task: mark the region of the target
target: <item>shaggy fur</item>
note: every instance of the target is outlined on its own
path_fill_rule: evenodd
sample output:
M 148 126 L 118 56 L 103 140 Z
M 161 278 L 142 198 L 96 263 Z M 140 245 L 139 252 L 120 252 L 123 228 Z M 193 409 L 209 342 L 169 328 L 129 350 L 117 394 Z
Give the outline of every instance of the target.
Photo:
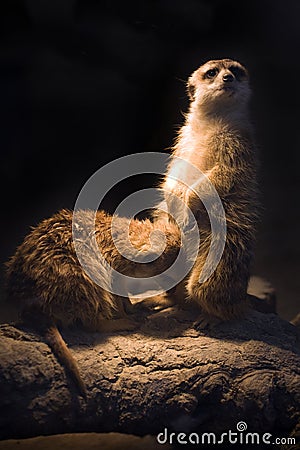
M 115 270 L 132 277 L 144 277 L 159 274 L 165 270 L 176 256 L 180 245 L 177 227 L 164 224 L 155 225 L 149 220 L 142 221 L 134 220 L 130 222 L 128 234 L 128 219 L 116 217 L 112 236 L 111 227 L 112 217 L 103 211 L 95 212 L 86 210 L 74 212 L 63 210 L 50 218 L 43 221 L 28 235 L 7 264 L 7 284 L 8 300 L 16 303 L 22 312 L 22 318 L 43 334 L 54 353 L 74 381 L 81 395 L 86 398 L 86 390 L 78 369 L 77 364 L 58 331 L 58 327 L 67 327 L 71 325 L 80 325 L 89 331 L 116 331 L 133 329 L 137 325 L 126 315 L 131 305 L 129 299 L 113 294 L 109 291 L 112 281 L 105 270 L 98 264 L 100 252 Z M 73 213 L 76 227 L 79 232 L 78 249 L 85 263 L 93 273 L 94 277 L 102 282 L 100 286 L 92 281 L 78 261 L 72 236 L 72 225 Z M 144 255 L 153 256 L 154 261 L 142 264 L 130 260 Z M 159 256 L 164 242 L 167 250 Z M 163 234 L 165 240 L 160 239 Z M 121 252 L 116 247 L 114 241 Z
M 62 326 L 81 324 L 88 330 L 101 331 L 106 328 L 105 320 L 122 318 L 126 316 L 123 306 L 124 298 L 110 293 L 111 282 L 106 271 L 96 273 L 96 269 L 101 268 L 98 257 L 99 251 L 112 268 L 125 275 L 133 277 L 153 276 L 162 272 L 170 265 L 170 261 L 176 257 L 180 243 L 176 225 L 167 227 L 163 223 L 155 225 L 149 220 L 131 220 L 129 227 L 129 239 L 127 234 L 128 219 L 117 217 L 113 236 L 111 232 L 112 217 L 103 211 L 97 211 L 94 227 L 95 212 L 84 210 L 75 212 L 63 210 L 50 218 L 43 221 L 28 235 L 7 264 L 7 284 L 8 298 L 18 303 L 23 311 L 37 306 L 56 323 Z M 87 274 L 79 263 L 72 238 L 72 215 L 75 214 L 75 222 L 80 231 L 79 252 L 96 279 L 100 279 L 102 285 L 107 286 L 107 290 L 95 283 Z M 144 254 L 158 259 L 142 264 L 131 260 Z M 166 239 L 166 250 L 159 258 L 162 234 Z M 91 240 L 90 230 L 94 230 L 95 241 Z M 161 235 L 152 232 L 159 230 Z M 115 327 L 118 323 L 114 319 Z
M 102 211 L 97 212 L 93 230 L 95 213 L 91 211 L 76 211 L 75 216 L 75 225 L 80 237 L 78 243 L 81 255 L 95 278 L 101 281 L 101 287 L 90 279 L 78 261 L 72 237 L 72 212 L 64 210 L 37 225 L 25 239 L 7 265 L 7 287 L 9 300 L 15 301 L 23 312 L 23 317 L 43 332 L 55 354 L 74 379 L 81 394 L 86 395 L 85 388 L 78 371 L 77 365 L 56 328 L 79 324 L 91 331 L 112 331 L 130 329 L 133 325 L 127 316 L 126 309 L 130 304 L 128 299 L 109 293 L 113 281 L 107 272 L 99 268 L 99 252 L 103 255 L 112 268 L 126 275 L 134 277 L 150 277 L 163 272 L 172 264 L 181 246 L 181 235 L 177 226 L 166 214 L 157 216 L 155 222 L 132 220 L 127 234 L 128 219 L 116 217 L 113 237 L 111 231 L 112 217 Z M 227 224 L 227 237 L 224 254 L 217 268 L 207 281 L 200 284 L 199 279 L 210 245 L 211 230 L 205 209 L 195 192 L 184 184 L 191 186 L 202 195 L 207 195 L 205 180 L 194 178 L 190 170 L 173 158 L 162 186 L 171 213 L 170 192 L 189 206 L 196 218 L 201 240 L 197 259 L 190 273 L 178 286 L 171 296 L 174 301 L 197 305 L 208 315 L 224 319 L 240 316 L 245 302 L 257 217 L 256 159 L 251 127 L 248 120 L 247 105 L 250 92 L 246 70 L 238 63 L 230 60 L 208 61 L 189 78 L 188 87 L 192 103 L 174 149 L 174 155 L 188 161 L 205 173 L 217 190 L 225 209 Z M 144 255 L 158 257 L 151 262 L 143 264 L 129 260 Z M 165 251 L 160 257 L 162 242 L 161 234 L 165 235 Z M 179 174 L 181 181 L 175 181 L 171 176 Z M 187 242 L 192 247 L 195 242 Z
M 188 89 L 191 100 L 190 108 L 173 150 L 173 155 L 189 162 L 202 171 L 215 187 L 221 199 L 226 215 L 227 234 L 225 248 L 221 259 L 214 273 L 203 283 L 199 283 L 199 278 L 206 259 L 211 241 L 211 231 L 206 211 L 199 197 L 183 183 L 186 183 L 202 195 L 206 195 L 205 178 L 193 179 L 193 172 L 181 162 L 173 158 L 161 187 L 165 192 L 165 199 L 171 213 L 172 202 L 169 198 L 169 192 L 182 199 L 191 209 L 196 218 L 200 233 L 200 247 L 196 262 L 191 272 L 177 288 L 175 295 L 178 301 L 185 299 L 201 307 L 202 311 L 210 316 L 225 320 L 240 316 L 244 309 L 255 235 L 255 231 L 258 215 L 258 203 L 256 173 L 257 159 L 252 128 L 248 118 L 248 103 L 250 92 L 247 70 L 239 63 L 228 59 L 223 60 L 209 61 L 194 72 L 188 81 Z M 158 216 L 158 222 L 166 220 L 172 223 L 165 215 Z M 173 177 L 179 176 L 181 181 L 175 181 Z

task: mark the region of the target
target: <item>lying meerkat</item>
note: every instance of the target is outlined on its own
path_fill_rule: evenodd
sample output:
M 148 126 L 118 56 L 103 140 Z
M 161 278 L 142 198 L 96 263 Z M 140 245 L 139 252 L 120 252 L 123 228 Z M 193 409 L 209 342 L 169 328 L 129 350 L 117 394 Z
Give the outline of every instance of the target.
M 108 290 L 95 283 L 88 275 L 78 260 L 74 245 L 72 230 L 73 212 L 67 210 L 63 210 L 43 221 L 28 235 L 7 264 L 7 289 L 8 299 L 16 304 L 21 311 L 21 317 L 35 328 L 42 332 L 57 358 L 68 371 L 82 395 L 86 397 L 86 389 L 73 356 L 61 336 L 58 327 L 65 328 L 74 325 L 80 325 L 89 331 L 107 332 L 133 329 L 137 326 L 128 316 L 129 299 L 112 293 L 107 271 L 98 264 L 98 252 L 102 254 L 111 267 L 125 275 L 137 277 L 159 274 L 168 267 L 171 256 L 175 257 L 179 247 L 177 228 L 163 225 L 155 226 L 165 237 L 166 252 L 160 255 L 160 235 L 153 236 L 154 224 L 149 220 L 140 221 L 134 220 L 130 221 L 128 238 L 128 218 L 117 218 L 114 230 L 115 242 L 111 231 L 112 217 L 104 212 L 84 210 L 75 212 L 76 225 L 81 231 L 81 253 L 85 258 L 86 263 L 92 268 L 96 267 L 104 272 L 96 275 L 105 278 Z M 116 249 L 115 241 L 120 249 L 130 248 L 130 258 L 152 254 L 156 260 L 147 264 L 143 264 L 129 260 Z M 93 243 L 90 237 L 90 229 L 97 240 Z
M 173 290 L 172 295 L 180 302 L 185 301 L 186 305 L 195 304 L 199 306 L 209 322 L 214 318 L 226 320 L 238 317 L 243 313 L 245 306 L 250 264 L 252 259 L 256 225 L 258 217 L 258 202 L 256 174 L 257 158 L 252 128 L 248 115 L 248 103 L 250 96 L 250 90 L 247 70 L 239 62 L 227 59 L 209 61 L 196 70 L 189 79 L 187 86 L 191 102 L 185 123 L 180 130 L 172 153 L 173 157 L 161 186 L 165 194 L 165 199 L 171 215 L 178 206 L 174 206 L 169 194 L 181 199 L 191 210 L 196 219 L 200 234 L 200 243 L 198 255 L 193 268 L 187 277 Z M 210 182 L 216 190 L 221 200 L 225 212 L 227 233 L 223 254 L 215 270 L 207 280 L 201 283 L 199 281 L 211 244 L 211 228 L 206 211 L 201 200 L 210 192 Z M 166 215 L 157 213 L 157 221 L 173 222 Z M 191 167 L 198 169 L 206 176 L 198 179 Z

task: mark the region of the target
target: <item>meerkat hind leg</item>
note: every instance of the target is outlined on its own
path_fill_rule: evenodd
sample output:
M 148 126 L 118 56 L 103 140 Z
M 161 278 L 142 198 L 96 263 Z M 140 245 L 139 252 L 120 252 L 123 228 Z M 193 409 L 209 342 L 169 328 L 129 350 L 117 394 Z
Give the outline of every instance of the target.
M 127 331 L 131 331 L 141 326 L 134 319 L 128 316 L 128 314 L 133 314 L 133 305 L 128 297 L 117 296 L 114 298 L 115 310 L 112 314 L 112 317 L 105 317 L 105 315 L 99 313 L 98 317 L 94 318 L 83 324 L 84 328 L 85 328 L 89 331 L 96 332 L 108 332 Z
M 216 327 L 220 324 L 224 322 L 223 320 L 219 318 L 208 314 L 203 311 L 201 311 L 198 316 L 196 320 L 193 324 L 193 328 L 194 328 L 199 331 L 202 330 L 212 329 Z
M 186 310 L 193 311 L 193 314 L 196 319 L 193 324 L 194 329 L 202 330 L 210 328 L 211 329 L 217 326 L 226 320 L 224 317 L 224 319 L 206 311 L 204 309 L 201 305 L 198 298 L 189 295 L 187 288 L 187 280 L 184 280 L 169 292 L 173 302 L 174 303 L 179 305 L 181 309 Z

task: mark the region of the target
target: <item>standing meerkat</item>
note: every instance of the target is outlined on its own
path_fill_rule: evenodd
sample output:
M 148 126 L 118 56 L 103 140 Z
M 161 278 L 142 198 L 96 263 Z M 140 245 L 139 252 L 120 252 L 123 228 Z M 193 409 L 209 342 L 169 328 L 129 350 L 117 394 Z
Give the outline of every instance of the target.
M 258 217 L 258 202 L 256 173 L 257 159 L 252 127 L 249 120 L 248 109 L 250 90 L 247 70 L 239 62 L 229 59 L 209 61 L 196 70 L 189 79 L 187 86 L 191 102 L 185 122 L 179 133 L 173 152 L 174 158 L 172 159 L 161 187 L 165 193 L 165 200 L 172 214 L 172 204 L 169 193 L 182 200 L 191 210 L 196 220 L 200 233 L 200 244 L 197 259 L 189 275 L 173 290 L 172 294 L 180 303 L 184 300 L 186 305 L 193 304 L 199 305 L 208 322 L 214 318 L 225 320 L 239 317 L 245 309 L 250 264 L 252 259 L 256 225 Z M 199 280 L 209 251 L 212 235 L 207 213 L 200 198 L 207 194 L 208 181 L 213 185 L 219 195 L 225 212 L 227 233 L 223 254 L 216 268 L 207 280 L 200 284 Z M 195 179 L 191 165 L 202 172 L 206 176 Z M 173 221 L 158 213 L 158 221 L 162 220 Z

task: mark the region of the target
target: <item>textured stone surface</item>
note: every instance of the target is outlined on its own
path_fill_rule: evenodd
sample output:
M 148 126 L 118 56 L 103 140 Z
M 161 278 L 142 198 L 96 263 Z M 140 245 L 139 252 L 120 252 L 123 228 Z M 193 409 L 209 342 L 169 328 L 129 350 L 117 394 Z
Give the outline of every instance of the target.
M 88 390 L 88 398 L 86 402 L 78 395 L 74 386 L 40 336 L 28 330 L 5 324 L 0 327 L 0 411 L 0 434 L 2 439 L 27 437 L 45 434 L 84 432 L 90 431 L 101 432 L 117 431 L 139 435 L 156 434 L 165 427 L 177 431 L 221 431 L 235 428 L 240 419 L 246 422 L 249 430 L 260 432 L 290 433 L 298 425 L 300 414 L 300 361 L 299 336 L 296 327 L 274 315 L 251 311 L 245 319 L 215 326 L 214 330 L 199 330 L 194 326 L 195 312 L 180 311 L 173 307 L 153 313 L 136 332 L 108 334 L 75 332 L 65 332 L 64 337 L 75 356 Z
M 41 436 L 33 438 L 18 440 L 7 440 L 0 442 L 0 450 L 84 450 L 157 450 L 161 448 L 154 437 L 151 436 L 139 437 L 131 435 L 126 435 L 118 433 L 80 433 L 82 434 L 74 433 L 75 434 L 70 434 L 47 436 Z M 164 445 L 163 450 L 169 450 L 170 446 Z
M 261 312 L 267 312 L 265 313 L 273 312 L 275 313 L 277 311 L 276 306 L 276 294 L 274 289 L 272 285 L 266 280 L 260 277 L 256 276 L 252 276 L 249 283 L 248 288 L 248 294 L 250 294 L 250 303 L 253 308 Z

